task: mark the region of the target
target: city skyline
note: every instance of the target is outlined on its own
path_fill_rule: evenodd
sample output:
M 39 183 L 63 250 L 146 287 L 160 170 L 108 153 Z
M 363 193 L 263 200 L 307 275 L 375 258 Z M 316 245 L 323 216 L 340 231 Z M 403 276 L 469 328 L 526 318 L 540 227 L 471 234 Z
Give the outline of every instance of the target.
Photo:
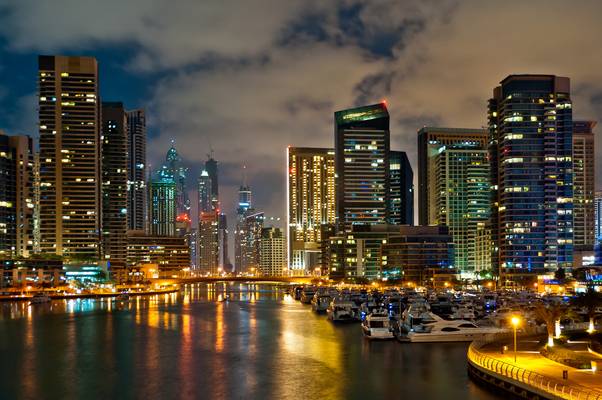
M 64 17 L 45 7 L 32 11 L 27 3 L 9 5 L 2 17 L 0 63 L 3 75 L 12 77 L 0 84 L 0 128 L 11 134 L 36 134 L 35 85 L 30 78 L 35 75 L 37 54 L 80 54 L 96 56 L 99 62 L 102 101 L 123 101 L 126 109 L 143 108 L 147 111 L 149 138 L 149 165 L 159 166 L 172 138 L 190 172 L 198 170 L 212 147 L 221 165 L 221 196 L 227 215 L 234 215 L 242 161 L 248 166 L 250 185 L 255 188 L 257 205 L 271 214 L 284 217 L 285 178 L 280 170 L 283 154 L 278 149 L 293 146 L 330 147 L 330 114 L 335 110 L 377 102 L 387 97 L 391 114 L 391 147 L 407 151 L 413 169 L 417 169 L 414 133 L 423 126 L 486 126 L 483 111 L 492 86 L 498 85 L 499 77 L 522 72 L 568 75 L 574 83 L 575 120 L 600 120 L 602 115 L 600 73 L 596 68 L 600 55 L 584 51 L 599 34 L 597 23 L 587 23 L 601 6 L 593 2 L 582 2 L 575 8 L 560 4 L 541 8 L 542 18 L 525 22 L 532 7 L 518 3 L 509 11 L 478 3 L 406 5 L 378 4 L 319 5 L 311 9 L 315 19 L 295 3 L 278 5 L 276 16 L 245 46 L 237 45 L 229 33 L 219 29 L 205 36 L 205 28 L 193 25 L 199 39 L 172 47 L 157 35 L 147 34 L 141 18 L 152 18 L 154 7 L 146 4 L 127 5 L 119 19 L 128 16 L 131 30 L 105 28 L 93 21 L 94 30 L 85 30 L 79 21 L 69 19 L 59 33 L 43 19 L 48 15 L 61 22 Z M 582 21 L 559 39 L 572 54 L 565 58 L 554 57 L 547 44 L 534 52 L 530 42 L 501 38 L 496 50 L 478 42 L 481 35 L 502 36 L 504 16 L 512 11 L 513 34 L 524 37 L 567 14 Z M 240 23 L 242 31 L 250 32 L 256 27 L 220 5 L 212 19 Z M 499 16 L 494 23 L 463 23 L 473 15 L 492 12 Z M 291 78 L 308 67 L 290 65 L 301 53 L 303 61 L 313 66 L 300 82 L 292 83 Z M 177 38 L 178 28 L 162 25 L 166 38 Z M 257 145 L 242 146 L 244 135 L 254 135 Z M 510 46 L 516 56 L 502 60 L 498 55 Z M 267 75 L 277 90 L 258 91 L 253 88 L 268 86 Z M 417 54 L 424 54 L 423 65 L 416 72 Z M 453 68 L 464 64 L 463 58 L 475 61 L 469 68 Z M 585 61 L 577 68 L 569 60 L 578 57 Z M 352 32 L 348 22 L 357 22 L 359 32 Z M 434 70 L 435 65 L 446 65 L 445 73 Z M 167 18 L 179 18 L 181 11 L 173 11 Z M 390 14 L 379 25 L 374 18 Z M 192 26 L 190 18 L 183 18 L 183 26 Z M 201 6 L 190 6 L 204 17 Z M 191 197 L 196 176 L 189 183 Z M 265 180 L 275 183 L 268 192 Z M 96 15 L 103 16 L 103 10 L 92 10 Z M 445 96 L 438 96 L 439 89 L 445 90 Z M 84 10 L 76 7 L 73 16 Z M 347 40 L 337 44 L 342 34 Z

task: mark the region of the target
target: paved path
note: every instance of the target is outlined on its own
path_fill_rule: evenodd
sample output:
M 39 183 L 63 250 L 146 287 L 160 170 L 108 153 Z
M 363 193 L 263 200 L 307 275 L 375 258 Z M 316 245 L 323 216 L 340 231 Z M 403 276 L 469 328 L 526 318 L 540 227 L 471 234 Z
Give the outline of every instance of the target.
M 533 371 L 557 380 L 563 381 L 563 371 L 568 370 L 568 380 L 564 381 L 569 385 L 573 384 L 582 386 L 599 391 L 602 394 L 602 359 L 598 364 L 598 371 L 594 373 L 590 370 L 579 370 L 556 362 L 542 356 L 539 352 L 540 347 L 537 341 L 531 340 L 522 340 L 519 338 L 517 349 L 517 362 L 514 361 L 513 341 L 506 341 L 508 348 L 505 354 L 501 354 L 501 346 L 499 342 L 487 345 L 479 349 L 479 351 L 489 356 L 500 360 L 509 364 L 516 365 L 522 368 Z

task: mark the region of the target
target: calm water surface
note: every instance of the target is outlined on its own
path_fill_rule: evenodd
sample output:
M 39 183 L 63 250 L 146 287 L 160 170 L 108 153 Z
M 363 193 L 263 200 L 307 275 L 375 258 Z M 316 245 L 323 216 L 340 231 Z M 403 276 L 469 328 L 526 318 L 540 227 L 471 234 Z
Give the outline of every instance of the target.
M 111 300 L 84 300 L 54 301 L 47 305 L 0 304 L 0 399 L 271 399 L 501 399 L 472 383 L 466 375 L 466 344 L 402 344 L 395 342 L 370 342 L 363 338 L 359 324 L 335 325 L 285 294 L 285 286 L 219 283 L 191 285 L 178 294 L 132 299 L 127 305 L 120 305 Z M 224 292 L 230 293 L 230 302 L 220 301 Z

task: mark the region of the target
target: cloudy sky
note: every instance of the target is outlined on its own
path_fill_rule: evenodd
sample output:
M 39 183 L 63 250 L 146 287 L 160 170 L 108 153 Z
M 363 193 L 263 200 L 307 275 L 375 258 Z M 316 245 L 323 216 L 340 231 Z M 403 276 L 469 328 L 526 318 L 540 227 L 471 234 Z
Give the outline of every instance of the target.
M 101 97 L 107 101 L 123 101 L 128 108 L 142 107 L 147 110 L 149 122 L 148 156 L 152 165 L 160 165 L 172 139 L 191 171 L 191 186 L 211 147 L 220 163 L 221 199 L 225 211 L 233 213 L 243 163 L 247 165 L 248 179 L 254 191 L 256 207 L 273 216 L 284 216 L 285 146 L 333 146 L 333 111 L 387 99 L 391 115 L 392 148 L 407 151 L 415 167 L 416 132 L 421 126 L 482 127 L 485 123 L 485 107 L 493 87 L 509 73 L 546 73 L 571 77 L 575 118 L 602 119 L 602 1 L 512 1 L 290 0 L 127 0 L 0 0 L 0 130 L 37 136 L 37 113 L 35 109 L 37 54 L 93 55 L 100 61 Z M 602 187 L 602 163 L 598 163 L 598 187 Z

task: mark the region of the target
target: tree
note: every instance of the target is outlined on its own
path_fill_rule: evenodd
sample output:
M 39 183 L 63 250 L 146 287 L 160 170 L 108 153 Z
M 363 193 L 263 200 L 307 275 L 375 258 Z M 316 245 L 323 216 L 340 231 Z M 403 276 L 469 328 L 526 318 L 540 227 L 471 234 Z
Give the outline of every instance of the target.
M 568 307 L 561 304 L 553 304 L 547 305 L 540 303 L 535 306 L 534 312 L 540 320 L 543 320 L 546 325 L 548 336 L 548 346 L 553 348 L 554 344 L 553 338 L 560 336 L 560 320 L 568 312 Z
M 587 315 L 589 319 L 589 327 L 588 332 L 591 333 L 595 332 L 594 319 L 596 315 L 596 310 L 598 307 L 602 307 L 602 294 L 597 292 L 592 289 L 594 288 L 589 288 L 586 293 L 581 294 L 573 298 L 571 302 L 575 306 L 585 310 Z

